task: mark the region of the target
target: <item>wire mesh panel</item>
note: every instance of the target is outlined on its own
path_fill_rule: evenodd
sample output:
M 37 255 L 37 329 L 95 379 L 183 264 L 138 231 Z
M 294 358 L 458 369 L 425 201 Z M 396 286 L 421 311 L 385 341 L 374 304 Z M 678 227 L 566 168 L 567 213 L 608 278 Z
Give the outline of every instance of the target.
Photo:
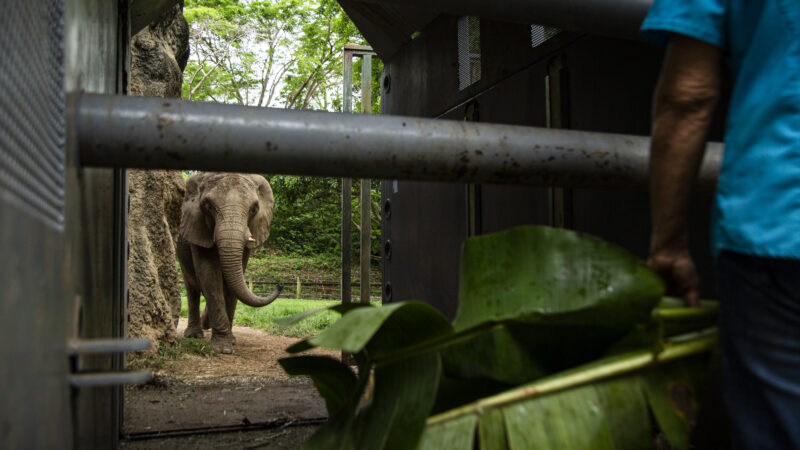
M 459 89 L 462 90 L 481 79 L 481 58 L 480 35 L 480 21 L 479 17 L 464 16 L 458 19 L 457 27 L 458 51 L 458 65 Z
M 63 91 L 63 0 L 4 0 L 0 18 L 0 122 L 0 197 L 25 209 L 50 226 L 59 229 L 63 228 L 64 218 L 65 118 L 65 97 Z
M 531 25 L 531 46 L 535 48 L 542 44 L 562 31 L 559 28 L 549 27 L 533 24 L 535 25 Z

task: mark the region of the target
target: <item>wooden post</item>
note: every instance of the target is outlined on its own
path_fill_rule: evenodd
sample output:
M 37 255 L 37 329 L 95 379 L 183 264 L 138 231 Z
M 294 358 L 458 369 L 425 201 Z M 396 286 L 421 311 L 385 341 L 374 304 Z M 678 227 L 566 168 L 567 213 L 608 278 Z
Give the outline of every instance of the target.
M 298 275 L 296 278 L 296 299 L 300 299 L 301 297 L 301 281 Z
M 370 214 L 371 208 L 371 184 L 369 179 L 361 179 L 361 233 L 360 256 L 360 302 L 367 304 L 370 302 L 370 259 L 371 218 Z M 371 55 L 367 54 L 362 56 L 362 83 L 361 90 L 362 94 L 361 105 L 361 112 L 364 114 L 371 114 L 371 72 Z

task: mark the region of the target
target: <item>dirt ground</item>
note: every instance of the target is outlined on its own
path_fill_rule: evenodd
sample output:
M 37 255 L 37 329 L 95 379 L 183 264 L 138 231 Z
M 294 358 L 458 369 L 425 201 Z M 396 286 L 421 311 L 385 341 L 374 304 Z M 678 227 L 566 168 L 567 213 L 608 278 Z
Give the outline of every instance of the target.
M 156 372 L 154 382 L 147 385 L 126 388 L 122 447 L 130 449 L 200 449 L 233 448 L 284 449 L 294 448 L 305 440 L 326 418 L 325 407 L 309 378 L 288 378 L 276 361 L 287 355 L 283 350 L 298 339 L 270 335 L 255 329 L 235 326 L 233 332 L 237 339 L 234 354 L 207 358 L 191 355 Z M 337 352 L 316 349 L 313 353 L 339 357 Z M 177 331 L 181 336 L 187 323 L 182 318 Z

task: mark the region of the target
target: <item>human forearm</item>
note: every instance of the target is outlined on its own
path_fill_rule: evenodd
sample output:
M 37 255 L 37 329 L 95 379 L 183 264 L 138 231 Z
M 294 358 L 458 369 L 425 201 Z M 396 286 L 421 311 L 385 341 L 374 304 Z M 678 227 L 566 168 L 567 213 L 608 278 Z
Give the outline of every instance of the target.
M 696 304 L 698 287 L 697 275 L 688 248 L 688 213 L 692 190 L 705 148 L 709 126 L 715 110 L 719 93 L 719 88 L 721 52 L 717 48 L 689 38 L 674 35 L 670 42 L 654 97 L 653 124 L 650 157 L 650 192 L 652 228 L 649 265 L 664 278 L 668 285 L 668 291 L 683 296 L 690 305 Z

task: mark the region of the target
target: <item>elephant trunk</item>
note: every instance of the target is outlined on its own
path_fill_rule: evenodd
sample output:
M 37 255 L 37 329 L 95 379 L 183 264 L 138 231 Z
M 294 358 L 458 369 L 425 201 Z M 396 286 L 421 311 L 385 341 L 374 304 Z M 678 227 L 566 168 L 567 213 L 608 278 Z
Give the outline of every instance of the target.
M 223 276 L 225 282 L 237 298 L 249 306 L 256 307 L 260 307 L 268 305 L 278 298 L 283 286 L 278 284 L 273 292 L 269 295 L 265 297 L 258 296 L 251 292 L 245 283 L 243 267 L 243 253 L 246 242 L 246 237 L 238 230 L 223 230 L 217 230 L 217 244 L 220 260 L 221 269 Z

